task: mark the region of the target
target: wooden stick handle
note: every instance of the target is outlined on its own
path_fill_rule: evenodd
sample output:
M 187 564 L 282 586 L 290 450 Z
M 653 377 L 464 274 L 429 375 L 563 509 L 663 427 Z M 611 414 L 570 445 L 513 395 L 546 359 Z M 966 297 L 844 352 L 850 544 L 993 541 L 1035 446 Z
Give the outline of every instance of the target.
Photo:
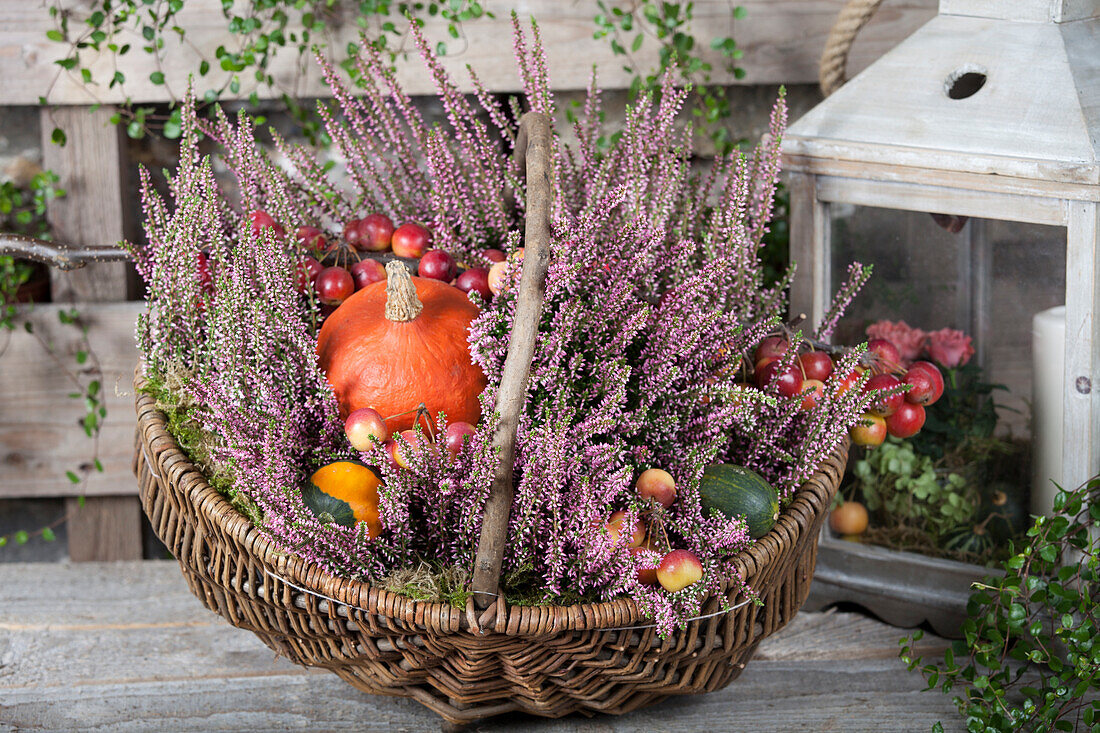
M 72 270 L 80 268 L 93 261 L 100 262 L 129 259 L 129 254 L 120 247 L 112 245 L 81 246 L 43 240 L 27 236 L 9 233 L 0 233 L 0 256 L 9 256 L 36 261 L 65 270 Z
M 514 153 L 526 171 L 525 248 L 516 313 L 495 407 L 501 417 L 492 440 L 500 458 L 485 507 L 472 581 L 475 602 L 480 609 L 494 603 L 499 590 L 501 572 L 514 493 L 513 478 L 516 436 L 525 398 L 545 290 L 545 281 L 549 263 L 550 210 L 552 191 L 550 179 L 552 138 L 550 117 L 542 113 L 528 111 L 521 119 Z

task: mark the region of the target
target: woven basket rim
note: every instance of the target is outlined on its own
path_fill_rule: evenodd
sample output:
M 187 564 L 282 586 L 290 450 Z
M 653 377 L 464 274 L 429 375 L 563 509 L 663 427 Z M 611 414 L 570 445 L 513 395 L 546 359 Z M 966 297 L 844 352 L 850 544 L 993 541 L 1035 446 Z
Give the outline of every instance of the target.
M 493 628 L 480 629 L 469 605 L 464 611 L 446 603 L 420 601 L 376 586 L 367 581 L 338 577 L 302 557 L 281 552 L 262 530 L 231 506 L 227 498 L 209 484 L 201 470 L 185 455 L 167 428 L 167 419 L 152 396 L 142 390 L 147 381 L 140 363 L 134 377 L 139 447 L 149 468 L 155 466 L 161 478 L 179 492 L 187 481 L 186 497 L 195 509 L 233 538 L 265 566 L 275 569 L 273 578 L 306 592 L 356 609 L 424 626 L 430 618 L 446 617 L 442 625 L 449 631 L 471 630 L 512 635 L 547 635 L 561 631 L 611 629 L 652 623 L 631 598 L 567 605 L 513 605 L 499 597 Z M 800 486 L 772 529 L 749 547 L 730 558 L 747 583 L 770 564 L 778 561 L 782 550 L 794 546 L 803 531 L 794 515 L 812 516 L 825 510 L 846 461 L 847 441 L 843 441 L 818 467 L 814 475 Z M 715 605 L 715 596 L 709 596 L 701 606 Z M 836 469 L 836 482 L 829 476 L 828 467 Z M 729 589 L 728 581 L 723 581 L 723 590 Z

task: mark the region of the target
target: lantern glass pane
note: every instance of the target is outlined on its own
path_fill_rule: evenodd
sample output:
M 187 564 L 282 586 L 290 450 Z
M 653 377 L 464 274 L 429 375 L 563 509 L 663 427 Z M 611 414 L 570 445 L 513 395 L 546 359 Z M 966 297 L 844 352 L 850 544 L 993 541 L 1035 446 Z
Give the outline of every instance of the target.
M 928 330 L 945 326 L 966 327 L 969 297 L 965 285 L 965 269 L 968 262 L 964 249 L 957 246 L 957 235 L 952 235 L 935 225 L 928 214 L 832 203 L 832 268 L 834 293 L 845 277 L 848 264 L 855 261 L 874 266 L 873 275 L 842 321 L 837 336 L 843 343 L 856 343 L 864 338 L 864 329 L 867 323 L 883 319 L 904 320 L 910 325 Z
M 956 234 L 945 229 L 929 214 L 831 203 L 833 292 L 843 282 L 849 262 L 857 261 L 874 266 L 873 276 L 840 324 L 834 340 L 839 343 L 856 343 L 866 339 L 865 327 L 878 320 L 900 321 L 930 333 L 945 328 L 961 330 L 972 336 L 976 353 L 972 360 L 983 369 L 985 381 L 1006 386 L 1009 390 L 994 392 L 998 410 L 998 434 L 1030 441 L 1033 398 L 1033 319 L 1036 314 L 1064 303 L 1066 250 L 1066 229 L 1059 227 L 970 218 Z M 1049 354 L 1036 356 L 1056 362 L 1055 373 L 1062 363 L 1062 354 L 1051 348 Z

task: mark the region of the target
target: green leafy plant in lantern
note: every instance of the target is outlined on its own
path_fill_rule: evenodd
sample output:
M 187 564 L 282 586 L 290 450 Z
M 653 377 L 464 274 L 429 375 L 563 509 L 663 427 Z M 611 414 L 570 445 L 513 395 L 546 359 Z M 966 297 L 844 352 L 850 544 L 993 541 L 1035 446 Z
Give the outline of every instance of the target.
M 890 437 L 880 446 L 868 452 L 852 466 L 854 480 L 851 493 L 865 504 L 868 510 L 888 520 L 887 539 L 892 546 L 902 545 L 898 549 L 924 549 L 918 538 L 930 537 L 932 547 L 938 543 L 937 539 L 972 520 L 979 502 L 978 491 L 957 473 L 938 466 L 929 456 L 918 453 L 909 442 Z

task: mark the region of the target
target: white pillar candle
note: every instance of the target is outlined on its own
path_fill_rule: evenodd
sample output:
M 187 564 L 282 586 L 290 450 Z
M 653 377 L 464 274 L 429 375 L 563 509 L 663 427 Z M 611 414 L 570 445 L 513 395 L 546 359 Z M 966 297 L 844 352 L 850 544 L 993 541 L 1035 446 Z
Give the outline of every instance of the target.
M 1063 417 L 1065 322 L 1065 306 L 1058 306 L 1038 313 L 1033 317 L 1032 344 L 1033 370 L 1032 409 L 1032 485 L 1030 506 L 1032 514 L 1051 516 L 1054 498 L 1057 492 L 1055 484 L 1062 485 Z

